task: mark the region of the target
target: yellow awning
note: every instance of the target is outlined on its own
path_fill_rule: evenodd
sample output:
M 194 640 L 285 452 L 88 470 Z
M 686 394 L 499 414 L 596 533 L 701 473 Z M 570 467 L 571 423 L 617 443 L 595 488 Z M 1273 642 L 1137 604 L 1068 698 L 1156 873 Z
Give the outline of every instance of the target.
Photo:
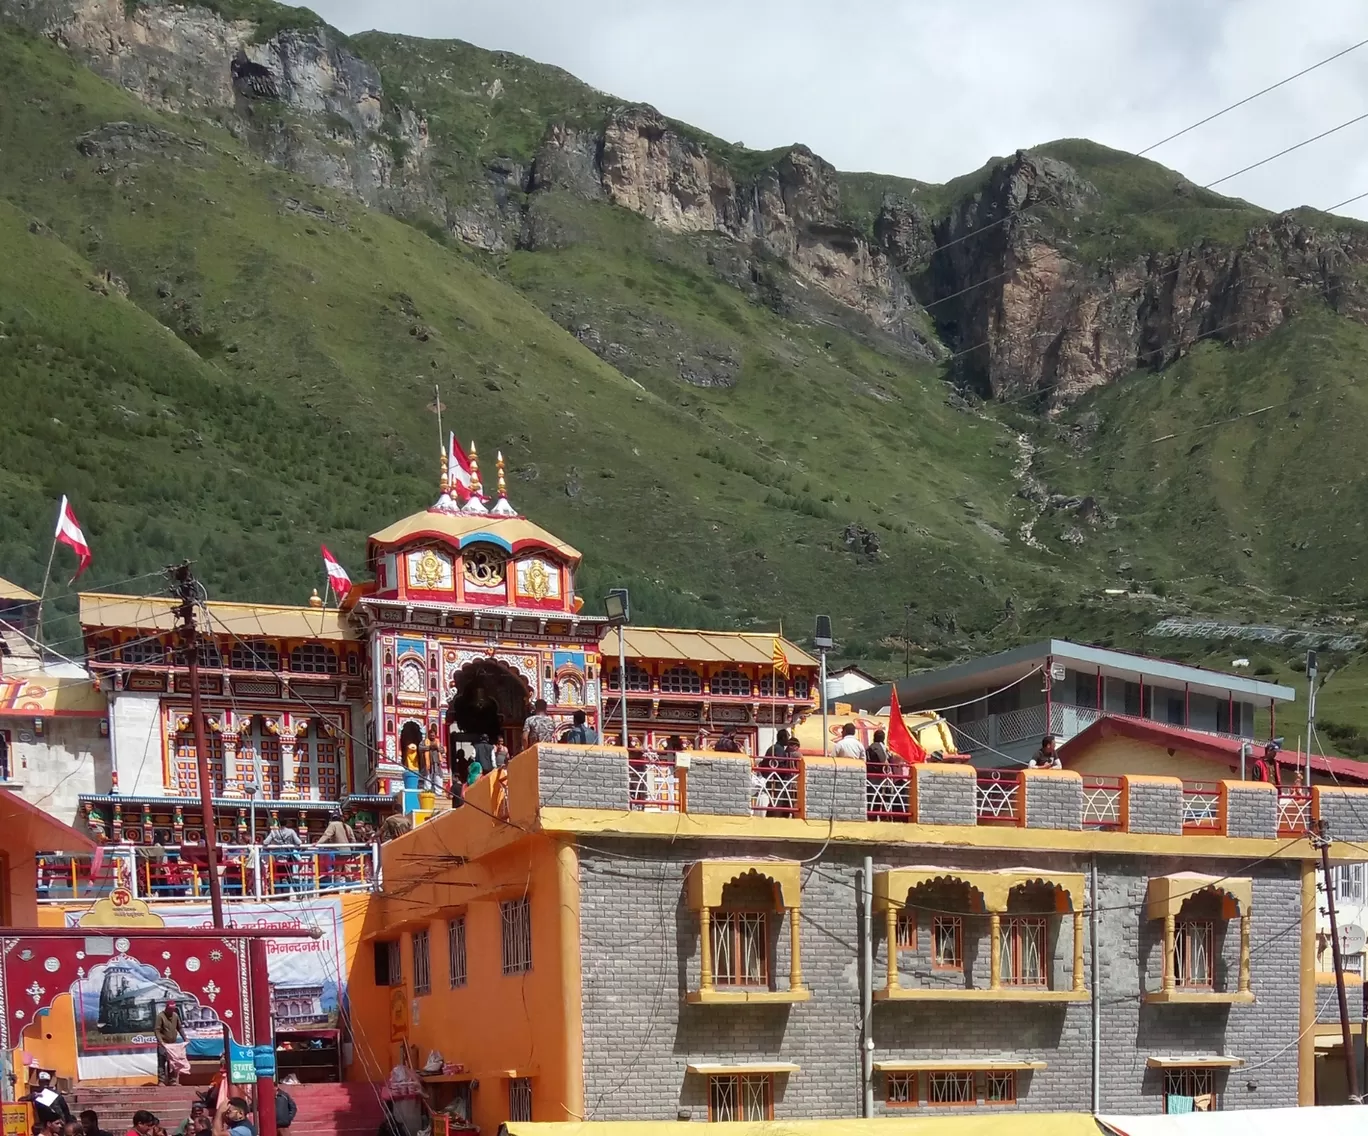
M 790 1073 L 799 1071 L 800 1066 L 794 1063 L 778 1061 L 768 1062 L 760 1061 L 758 1062 L 721 1063 L 705 1063 L 689 1064 L 686 1068 L 689 1073 L 708 1076 L 715 1075 L 761 1073 Z
M 256 636 L 302 639 L 346 640 L 357 637 L 338 610 L 312 607 L 211 601 L 207 604 L 208 618 L 201 626 L 203 633 L 230 635 L 246 640 Z M 80 596 L 80 621 L 84 629 L 131 629 L 143 631 L 169 631 L 177 626 L 176 601 L 165 597 L 140 597 L 82 592 Z
M 1028 1060 L 1007 1057 L 999 1059 L 956 1060 L 951 1059 L 875 1062 L 872 1068 L 877 1072 L 995 1071 L 1035 1071 L 1047 1068 L 1047 1063 L 1039 1060 Z
M 107 697 L 93 685 L 90 679 L 64 678 L 39 674 L 36 678 L 30 675 L 20 678 L 0 677 L 0 718 L 104 717 L 108 712 Z
M 0 600 L 36 603 L 39 597 L 30 591 L 0 576 Z
M 1088 1113 L 1048 1113 L 974 1112 L 956 1109 L 954 1116 L 919 1115 L 865 1119 L 738 1122 L 725 1124 L 726 1136 L 1101 1136 L 1104 1131 Z M 506 1129 L 510 1136 L 678 1136 L 681 1126 L 678 1121 L 624 1121 L 620 1122 L 575 1122 L 561 1123 L 507 1122 Z
M 625 647 L 628 658 L 701 663 L 737 663 L 770 667 L 773 662 L 773 643 L 777 638 L 790 665 L 816 667 L 819 661 L 791 641 L 772 633 L 732 632 L 698 629 L 677 629 L 627 626 L 625 633 Z M 606 631 L 600 647 L 606 657 L 615 657 L 618 653 L 618 631 L 614 626 Z
M 1222 1055 L 1175 1055 L 1171 1056 L 1149 1056 L 1146 1061 L 1147 1067 L 1156 1068 L 1233 1068 L 1245 1064 L 1242 1058 Z

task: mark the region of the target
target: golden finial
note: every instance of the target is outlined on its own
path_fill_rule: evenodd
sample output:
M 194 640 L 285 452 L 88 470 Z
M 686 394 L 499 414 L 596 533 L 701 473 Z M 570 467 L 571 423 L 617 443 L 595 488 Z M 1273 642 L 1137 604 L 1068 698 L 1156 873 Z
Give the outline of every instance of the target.
M 308 602 L 309 606 L 316 609 L 324 607 L 324 601 L 319 595 L 317 588 L 313 588 L 311 597 Z
M 447 495 L 450 490 L 450 486 L 448 464 L 448 456 L 444 449 L 440 458 L 440 491 L 442 495 Z
M 497 491 L 500 498 L 506 497 L 506 486 L 504 460 L 501 451 L 498 451 L 496 456 L 497 460 Z
M 472 482 L 471 489 L 473 497 L 478 497 L 482 495 L 482 486 L 479 474 L 476 442 L 472 440 L 469 453 L 471 478 Z

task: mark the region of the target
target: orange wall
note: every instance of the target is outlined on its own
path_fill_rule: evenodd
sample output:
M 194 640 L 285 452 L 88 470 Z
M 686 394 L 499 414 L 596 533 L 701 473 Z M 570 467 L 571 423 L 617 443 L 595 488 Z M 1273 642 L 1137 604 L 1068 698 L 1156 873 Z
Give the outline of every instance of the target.
M 12 926 L 35 926 L 38 922 L 38 905 L 36 899 L 36 860 L 38 850 L 47 848 L 51 843 L 51 830 L 21 813 L 11 817 L 4 835 L 4 847 L 0 855 L 0 923 Z
M 479 1082 L 473 1097 L 474 1122 L 490 1133 L 508 1119 L 509 1076 L 531 1078 L 534 1121 L 581 1120 L 583 1109 L 577 856 L 572 845 L 488 816 L 498 809 L 489 775 L 470 791 L 471 805 L 439 815 L 410 834 L 385 846 L 384 897 L 368 925 L 369 943 L 382 938 L 400 942 L 408 1041 L 420 1066 L 434 1048 Z M 373 955 L 365 943 L 353 974 L 352 999 L 359 1049 L 397 1061 L 400 1045 L 391 1038 L 390 990 L 374 985 Z M 505 976 L 502 972 L 502 902 L 528 895 L 532 938 L 532 964 L 529 972 Z M 467 984 L 453 990 L 449 983 L 448 920 L 463 915 L 466 921 Z M 426 927 L 429 933 L 431 993 L 413 995 L 413 932 Z M 535 781 L 535 753 L 520 755 L 516 779 Z M 469 860 L 458 864 L 457 852 Z

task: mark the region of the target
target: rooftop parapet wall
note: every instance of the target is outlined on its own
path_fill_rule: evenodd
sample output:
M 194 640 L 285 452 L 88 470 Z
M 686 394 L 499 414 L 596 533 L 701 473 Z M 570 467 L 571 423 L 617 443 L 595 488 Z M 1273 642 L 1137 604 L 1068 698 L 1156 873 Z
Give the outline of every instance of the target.
M 1141 836 L 1269 840 L 1302 837 L 1313 820 L 1324 816 L 1337 839 L 1368 841 L 1368 789 L 1280 789 L 1263 783 L 1231 780 L 1198 782 L 1144 775 L 1096 776 L 1058 769 L 978 770 L 965 764 L 928 762 L 906 768 L 869 766 L 858 760 L 806 755 L 789 764 L 742 754 L 703 751 L 628 756 L 622 748 L 542 745 L 513 758 L 507 773 L 507 808 L 530 822 L 544 809 L 593 810 L 598 814 L 669 813 L 722 818 L 762 818 L 767 821 L 869 823 L 871 839 L 895 835 L 894 825 L 1013 828 L 1068 833 L 1123 833 Z

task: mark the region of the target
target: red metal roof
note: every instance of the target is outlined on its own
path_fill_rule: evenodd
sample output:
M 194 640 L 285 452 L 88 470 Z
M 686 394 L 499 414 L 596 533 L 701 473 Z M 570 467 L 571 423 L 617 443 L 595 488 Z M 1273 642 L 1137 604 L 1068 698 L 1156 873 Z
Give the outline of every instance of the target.
M 1145 719 L 1107 714 L 1061 746 L 1059 751 L 1061 760 L 1066 768 L 1073 757 L 1100 739 L 1118 736 L 1177 750 L 1224 764 L 1232 769 L 1238 769 L 1241 741 Z M 1313 774 L 1318 772 L 1333 779 L 1368 785 L 1368 763 L 1346 758 L 1329 757 L 1313 754 L 1310 761 Z M 1297 751 L 1283 750 L 1278 753 L 1278 765 L 1289 770 L 1305 767 L 1305 755 Z M 1262 750 L 1263 742 L 1250 738 L 1256 757 Z
M 90 854 L 97 848 L 91 837 L 65 824 L 11 791 L 0 788 L 0 827 L 12 834 L 23 831 L 35 847 L 42 851 L 65 852 L 76 854 Z

